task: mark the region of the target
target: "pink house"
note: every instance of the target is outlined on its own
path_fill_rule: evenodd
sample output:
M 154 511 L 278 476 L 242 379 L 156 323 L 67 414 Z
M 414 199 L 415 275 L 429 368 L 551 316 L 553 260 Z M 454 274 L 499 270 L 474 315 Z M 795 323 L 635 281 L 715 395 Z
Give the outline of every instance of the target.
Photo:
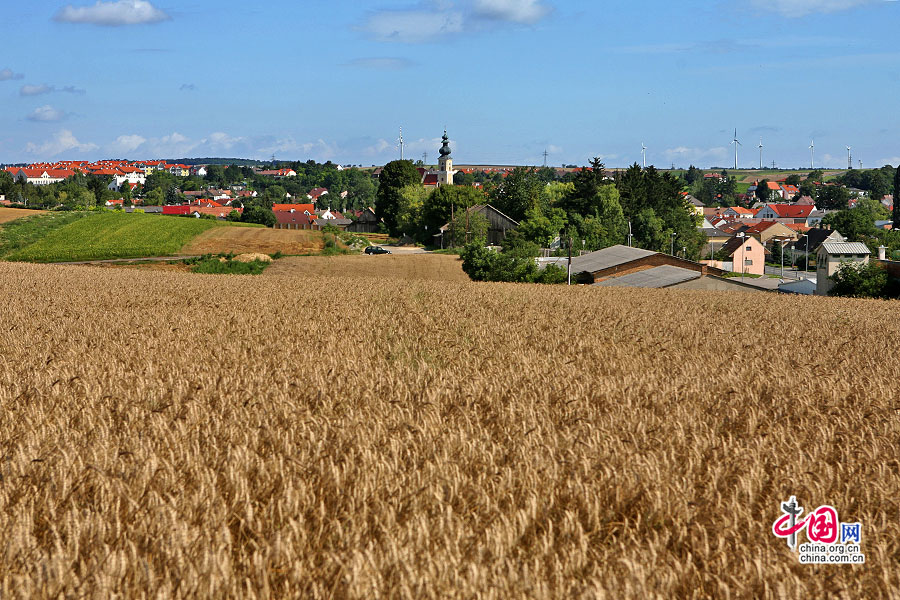
M 742 272 L 742 263 L 744 273 L 760 275 L 764 275 L 765 259 L 765 249 L 761 242 L 752 236 L 743 237 L 735 236 L 723 244 L 722 251 L 726 262 L 731 261 L 733 266 L 731 270 L 738 273 Z

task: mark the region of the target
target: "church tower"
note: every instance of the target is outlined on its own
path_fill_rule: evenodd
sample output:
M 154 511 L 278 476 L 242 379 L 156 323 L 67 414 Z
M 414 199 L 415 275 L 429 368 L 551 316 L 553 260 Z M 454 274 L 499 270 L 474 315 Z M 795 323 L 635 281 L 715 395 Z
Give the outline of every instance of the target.
M 438 185 L 452 185 L 454 173 L 453 168 L 453 162 L 451 156 L 451 149 L 449 145 L 449 138 L 445 129 L 442 141 L 442 146 L 439 151 L 440 157 L 438 163 L 439 172 L 438 175 Z

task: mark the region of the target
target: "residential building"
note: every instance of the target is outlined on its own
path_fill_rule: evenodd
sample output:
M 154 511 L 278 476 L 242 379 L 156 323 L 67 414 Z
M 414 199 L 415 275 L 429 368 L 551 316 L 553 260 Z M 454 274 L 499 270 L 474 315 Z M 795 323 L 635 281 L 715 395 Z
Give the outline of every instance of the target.
M 843 264 L 868 264 L 870 252 L 867 246 L 861 242 L 837 242 L 825 241 L 819 247 L 817 253 L 817 280 L 816 295 L 827 295 L 835 283 L 829 278 L 834 275 Z
M 734 272 L 758 275 L 764 275 L 765 259 L 765 249 L 761 242 L 754 237 L 736 235 L 724 244 L 720 253 L 724 260 L 723 268 Z

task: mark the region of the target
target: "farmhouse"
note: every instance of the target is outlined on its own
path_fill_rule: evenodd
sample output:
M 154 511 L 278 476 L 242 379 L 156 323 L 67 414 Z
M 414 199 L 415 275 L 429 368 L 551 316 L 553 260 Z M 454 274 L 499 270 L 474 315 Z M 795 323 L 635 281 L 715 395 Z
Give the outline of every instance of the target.
M 375 233 L 378 229 L 379 221 L 373 208 L 369 207 L 362 211 L 352 212 L 356 220 L 347 226 L 347 231 L 362 233 Z
M 490 204 L 479 204 L 468 208 L 467 211 L 471 214 L 480 214 L 486 218 L 488 223 L 487 241 L 488 245 L 501 245 L 506 236 L 506 232 L 518 227 L 518 222 L 510 218 Z M 439 228 L 438 233 L 434 234 L 435 244 L 441 246 L 452 243 L 449 236 L 445 237 L 450 230 L 451 225 L 449 222 Z

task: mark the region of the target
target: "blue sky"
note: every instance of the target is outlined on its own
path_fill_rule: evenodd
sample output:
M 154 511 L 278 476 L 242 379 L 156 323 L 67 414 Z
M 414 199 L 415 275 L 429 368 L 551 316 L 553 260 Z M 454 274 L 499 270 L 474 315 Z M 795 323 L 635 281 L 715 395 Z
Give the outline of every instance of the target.
M 647 162 L 662 166 L 727 166 L 734 163 L 731 141 L 735 127 L 740 140 L 739 167 L 757 166 L 762 137 L 764 162 L 786 168 L 810 166 L 810 141 L 815 141 L 815 166 L 846 167 L 848 145 L 852 146 L 854 167 L 900 163 L 900 50 L 895 43 L 900 3 L 882 0 L 737 0 L 717 2 L 612 2 L 543 0 L 303 1 L 238 2 L 233 0 L 32 0 L 26 8 L 6 12 L 0 32 L 4 50 L 0 54 L 0 163 L 69 159 L 227 156 L 332 161 L 348 164 L 382 164 L 397 157 L 398 127 L 403 126 L 406 156 L 435 162 L 443 128 L 447 126 L 457 163 L 541 164 L 546 149 L 550 165 L 583 164 L 596 155 L 613 167 L 641 161 L 641 143 L 647 145 Z

